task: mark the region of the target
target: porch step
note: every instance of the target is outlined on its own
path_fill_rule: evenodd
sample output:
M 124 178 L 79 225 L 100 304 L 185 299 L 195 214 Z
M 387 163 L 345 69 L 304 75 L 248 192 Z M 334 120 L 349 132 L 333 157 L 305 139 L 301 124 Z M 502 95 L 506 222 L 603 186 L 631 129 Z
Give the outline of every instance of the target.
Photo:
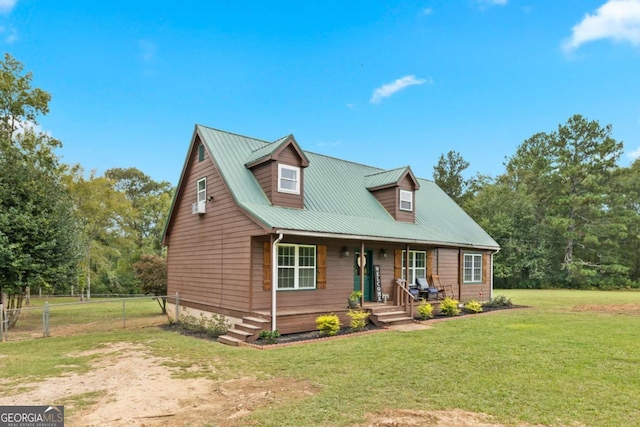
M 376 326 L 385 327 L 393 325 L 412 323 L 413 319 L 403 310 L 397 308 L 393 308 L 395 309 L 378 312 L 376 311 L 371 313 L 370 319 Z
M 252 336 L 253 334 L 240 329 L 238 329 L 238 325 L 237 325 L 232 328 L 228 330 L 226 335 L 235 338 L 244 342 L 246 342 L 248 338 Z
M 225 335 L 218 337 L 218 342 L 228 345 L 237 346 L 241 343 L 248 342 L 252 342 L 258 339 L 261 331 L 269 324 L 269 320 L 250 316 L 245 316 L 240 323 L 234 325 L 229 329 Z
M 230 336 L 228 335 L 223 335 L 218 337 L 218 342 L 224 344 L 232 346 L 238 346 L 241 342 L 245 342 L 243 341 L 238 339 Z

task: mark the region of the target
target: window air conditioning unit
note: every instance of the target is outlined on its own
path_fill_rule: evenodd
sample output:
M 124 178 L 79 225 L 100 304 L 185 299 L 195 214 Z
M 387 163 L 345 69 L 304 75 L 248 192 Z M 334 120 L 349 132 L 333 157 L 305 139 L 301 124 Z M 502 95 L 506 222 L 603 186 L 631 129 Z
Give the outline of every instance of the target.
M 204 214 L 205 212 L 205 202 L 203 201 L 195 203 L 192 204 L 192 214 Z

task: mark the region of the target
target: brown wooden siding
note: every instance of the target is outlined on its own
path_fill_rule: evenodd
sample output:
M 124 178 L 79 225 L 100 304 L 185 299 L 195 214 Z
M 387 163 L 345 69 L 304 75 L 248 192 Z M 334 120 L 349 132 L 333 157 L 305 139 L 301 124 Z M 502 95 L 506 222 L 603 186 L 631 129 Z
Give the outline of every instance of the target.
M 212 162 L 208 161 L 198 162 L 198 149 L 192 149 L 183 180 L 180 197 L 176 199 L 170 233 L 167 238 L 168 250 L 168 294 L 173 295 L 178 292 L 182 301 L 195 302 L 208 307 L 219 307 L 218 311 L 245 312 L 249 310 L 250 297 L 249 293 L 251 280 L 249 255 L 251 246 L 251 235 L 263 232 L 261 228 L 244 214 L 236 205 Z M 203 177 L 207 177 L 207 197 L 213 196 L 215 200 L 206 203 L 206 214 L 191 214 L 191 206 L 196 200 L 196 181 Z M 199 138 L 195 138 L 195 144 L 199 144 Z
M 373 191 L 372 193 L 383 207 L 385 208 L 394 219 L 397 219 L 398 214 L 397 209 L 397 202 L 398 194 L 396 186 Z
M 252 170 L 255 178 L 265 193 L 268 199 L 271 200 L 274 188 L 273 186 L 274 182 L 273 173 L 272 162 L 266 162 L 256 166 Z
M 440 280 L 443 285 L 451 285 L 453 289 L 455 298 L 458 299 L 460 294 L 459 275 L 458 249 L 452 249 L 438 248 L 435 255 L 436 259 L 434 270 L 431 274 L 437 273 L 440 277 Z
M 300 195 L 277 192 L 278 184 L 278 162 L 272 162 L 271 164 L 273 180 L 272 183 L 272 198 L 271 200 L 274 205 L 300 209 L 303 208 L 304 192 L 304 168 L 300 168 Z M 283 164 L 292 165 L 291 163 L 283 162 Z M 298 166 L 297 164 L 293 164 L 293 166 Z M 297 163 L 300 163 L 299 159 Z
M 289 144 L 289 145 L 282 150 L 278 155 L 276 159 L 279 162 L 288 165 L 300 167 L 302 166 L 302 160 L 295 149 Z
M 415 187 L 414 183 L 407 174 L 399 183 L 398 189 L 396 191 L 397 196 L 396 203 L 396 220 L 406 222 L 415 222 L 415 212 L 416 208 L 415 203 L 415 194 L 412 193 L 413 201 L 412 205 L 413 207 L 412 211 L 408 211 L 400 210 L 400 189 L 410 191 L 414 193 Z
M 463 259 L 465 251 L 463 249 L 460 254 L 460 264 L 461 290 L 461 301 L 467 301 L 471 299 L 487 301 L 491 296 L 491 274 L 492 270 L 491 261 L 491 252 L 482 252 L 482 283 L 467 284 L 463 282 Z M 474 251 L 473 253 L 479 253 Z
M 308 244 L 326 246 L 326 283 L 324 289 L 277 291 L 277 309 L 288 309 L 311 306 L 347 306 L 347 299 L 354 287 L 354 252 L 353 248 L 359 246 L 359 242 L 322 239 L 315 239 L 285 235 L 283 243 Z M 271 306 L 271 290 L 265 291 L 263 287 L 263 278 L 265 273 L 263 265 L 264 238 L 255 238 L 252 246 L 253 300 L 253 310 L 269 310 Z M 393 247 L 388 245 L 376 244 L 372 245 L 365 245 L 365 250 L 373 250 L 373 265 L 380 265 L 382 289 L 383 294 L 393 295 L 394 267 Z M 343 249 L 346 245 L 350 250 L 350 257 L 343 257 Z M 387 253 L 387 258 L 382 258 L 381 251 L 384 247 Z

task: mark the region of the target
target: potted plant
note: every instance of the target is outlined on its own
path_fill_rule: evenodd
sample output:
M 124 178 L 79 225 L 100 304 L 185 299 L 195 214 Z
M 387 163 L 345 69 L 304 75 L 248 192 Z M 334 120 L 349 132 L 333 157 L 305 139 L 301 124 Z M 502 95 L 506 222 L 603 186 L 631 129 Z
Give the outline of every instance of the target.
M 363 295 L 361 291 L 357 290 L 353 290 L 355 291 L 352 291 L 348 298 L 349 309 L 350 308 L 357 308 L 359 305 L 360 299 Z

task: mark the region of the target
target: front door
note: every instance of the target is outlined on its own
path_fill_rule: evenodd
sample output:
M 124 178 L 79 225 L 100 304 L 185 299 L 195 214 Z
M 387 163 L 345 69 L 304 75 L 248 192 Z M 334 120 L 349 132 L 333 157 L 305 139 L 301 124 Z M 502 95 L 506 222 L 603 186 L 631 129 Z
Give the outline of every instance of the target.
M 365 250 L 364 285 L 364 296 L 363 294 L 364 301 L 372 301 L 374 296 L 373 283 L 373 265 L 372 258 L 374 253 L 370 250 Z M 358 249 L 354 251 L 354 281 L 353 290 L 360 290 L 360 267 L 359 263 L 360 257 L 360 250 Z

